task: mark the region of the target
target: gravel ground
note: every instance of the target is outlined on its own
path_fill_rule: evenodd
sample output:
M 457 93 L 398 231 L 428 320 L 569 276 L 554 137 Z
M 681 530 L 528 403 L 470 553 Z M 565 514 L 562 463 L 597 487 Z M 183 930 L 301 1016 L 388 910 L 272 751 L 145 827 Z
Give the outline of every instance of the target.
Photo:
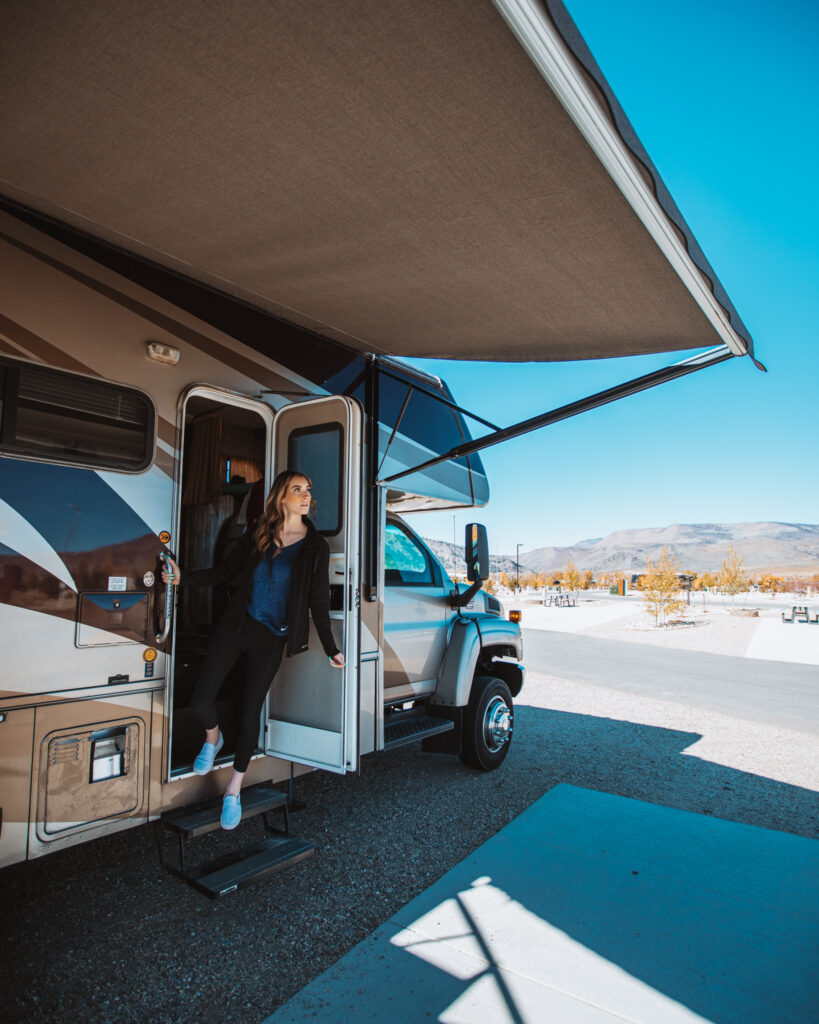
M 316 772 L 298 781 L 298 793 L 309 805 L 292 819 L 292 831 L 316 841 L 316 856 L 280 875 L 218 901 L 209 901 L 159 869 L 150 827 L 135 829 L 0 872 L 0 961 L 4 967 L 3 1020 L 9 1022 L 205 1022 L 220 1024 L 258 1022 L 558 782 L 562 782 L 814 838 L 819 836 L 816 737 L 530 672 L 517 706 L 515 737 L 503 768 L 487 775 L 465 769 L 457 759 L 409 748 L 365 758 L 360 777 L 340 778 Z M 238 842 L 238 837 L 210 836 L 197 841 L 209 852 Z M 262 835 L 260 825 L 242 828 L 241 841 Z

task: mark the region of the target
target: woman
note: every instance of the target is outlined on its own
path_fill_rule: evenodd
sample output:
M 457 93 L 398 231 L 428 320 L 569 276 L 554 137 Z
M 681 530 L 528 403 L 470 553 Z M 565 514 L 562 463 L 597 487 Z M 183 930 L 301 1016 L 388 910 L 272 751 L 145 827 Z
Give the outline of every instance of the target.
M 307 650 L 309 630 L 308 609 L 311 613 L 324 649 L 335 668 L 345 663 L 332 635 L 329 612 L 329 546 L 307 517 L 316 508 L 311 496 L 311 481 L 296 471 L 284 471 L 276 477 L 254 532 L 248 531 L 217 568 L 183 573 L 173 559 L 168 556 L 162 581 L 179 586 L 219 585 L 237 579 L 237 585 L 218 624 L 192 697 L 192 708 L 205 730 L 205 742 L 193 765 L 196 774 L 208 774 L 224 741 L 214 708 L 215 698 L 226 676 L 241 655 L 246 657 L 245 679 L 240 702 L 239 726 L 232 774 L 223 799 L 221 827 L 230 831 L 241 821 L 240 789 L 258 737 L 259 717 L 268 690 L 285 651 L 289 657 Z

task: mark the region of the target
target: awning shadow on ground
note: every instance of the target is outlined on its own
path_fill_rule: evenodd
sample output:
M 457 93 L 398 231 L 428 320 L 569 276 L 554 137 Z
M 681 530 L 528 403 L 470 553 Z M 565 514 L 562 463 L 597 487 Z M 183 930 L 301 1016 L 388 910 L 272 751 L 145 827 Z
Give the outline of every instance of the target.
M 537 1021 L 588 1022 L 622 1020 L 669 1024 L 702 1019 L 720 1024 L 769 1024 L 776 1021 L 813 1022 L 819 993 L 819 842 L 706 814 L 703 804 L 720 808 L 716 793 L 774 811 L 783 802 L 803 813 L 807 832 L 816 827 L 817 793 L 684 755 L 700 734 L 527 707 L 530 724 L 571 744 L 574 734 L 587 745 L 590 782 L 603 764 L 611 780 L 612 758 L 646 760 L 646 798 L 637 800 L 565 784 L 554 788 L 412 902 L 270 1019 L 279 1024 L 308 1018 L 322 1021 L 404 1019 L 495 1024 Z M 560 757 L 559 745 L 542 750 L 549 762 Z M 663 795 L 676 807 L 661 806 Z
M 715 875 L 707 862 L 683 887 L 671 870 L 694 860 L 678 854 L 662 815 L 691 810 L 704 835 L 734 822 L 780 830 L 780 840 L 757 859 L 785 878 L 795 878 L 787 832 L 817 836 L 819 800 L 810 790 L 696 758 L 699 733 L 550 710 L 525 705 L 516 708 L 516 735 L 501 770 L 487 774 L 469 771 L 455 758 L 409 747 L 363 759 L 361 775 L 345 778 L 316 773 L 299 780 L 296 792 L 308 807 L 292 819 L 294 833 L 316 840 L 316 856 L 278 877 L 211 903 L 159 868 L 150 826 L 116 834 L 0 871 L 0 958 L 6 967 L 3 1011 L 10 1021 L 111 1021 L 173 1020 L 183 1024 L 214 1018 L 238 1024 L 261 1019 L 288 999 L 316 1001 L 327 976 L 347 971 L 346 960 L 331 965 L 360 939 L 363 953 L 347 993 L 336 990 L 324 1021 L 457 1020 L 447 1008 L 476 998 L 479 1006 L 495 1006 L 498 937 L 489 932 L 490 959 L 465 954 L 464 968 L 432 966 L 388 941 L 406 930 L 412 949 L 449 948 L 440 935 L 419 935 L 413 923 L 459 894 L 485 940 L 484 900 L 512 901 L 518 920 L 532 923 L 529 945 L 556 964 L 580 962 L 584 978 L 620 977 L 664 999 L 663 1016 L 636 1018 L 666 1024 L 668 1007 L 692 994 L 714 1010 L 713 1020 L 729 1020 L 710 995 L 720 981 L 705 956 L 717 942 L 704 933 L 722 921 L 738 962 L 754 966 L 769 948 L 772 962 L 793 945 L 789 922 L 772 918 L 750 888 L 737 890 L 736 907 L 711 904 L 707 878 L 717 878 L 713 892 L 723 895 L 739 869 L 732 845 L 711 844 Z M 531 805 L 548 802 L 563 790 L 634 797 L 623 803 L 647 808 L 640 849 L 627 829 L 618 841 L 602 819 L 580 831 L 577 806 L 563 825 L 553 806 L 538 828 L 537 842 L 550 836 L 546 854 L 539 848 L 514 860 L 522 840 L 514 838 Z M 787 963 L 781 977 L 763 973 L 782 1008 L 764 1023 L 783 1021 L 800 992 Z M 470 852 L 494 834 L 490 842 L 511 844 L 497 867 L 473 860 Z M 641 910 L 657 937 L 646 955 L 638 942 L 635 897 L 652 896 Z M 521 975 L 506 981 L 514 1000 L 529 1011 L 525 991 L 559 993 Z M 765 922 L 759 948 L 744 953 L 733 930 Z M 687 964 L 683 981 L 666 976 L 661 954 Z M 550 1021 L 569 1022 L 577 1000 L 550 1007 Z M 738 977 L 730 958 L 717 947 L 713 958 L 730 982 Z M 612 886 L 584 903 L 605 870 L 622 885 Z M 371 1017 L 364 1016 L 365 1004 L 371 983 L 379 988 Z M 242 970 L 226 972 L 214 966 L 240 955 Z M 465 865 L 443 890 L 429 883 Z M 715 912 L 692 914 L 688 893 Z M 655 835 L 674 860 L 648 845 Z M 491 879 L 480 895 L 473 883 L 484 875 Z M 809 882 L 802 886 L 806 908 L 813 894 Z M 549 901 L 542 893 L 555 881 Z M 219 848 L 233 840 L 217 836 Z M 465 917 L 456 927 L 472 929 Z M 802 766 L 801 752 L 789 760 Z M 564 890 L 575 897 L 560 903 Z

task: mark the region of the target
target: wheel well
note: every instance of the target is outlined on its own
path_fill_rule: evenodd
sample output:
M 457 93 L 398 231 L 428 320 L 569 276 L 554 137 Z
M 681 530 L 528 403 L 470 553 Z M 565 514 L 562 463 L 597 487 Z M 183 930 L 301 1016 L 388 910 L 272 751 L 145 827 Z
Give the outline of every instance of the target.
M 475 668 L 474 676 L 493 676 L 503 680 L 507 685 L 513 697 L 518 696 L 523 684 L 523 674 L 517 660 L 517 653 L 511 645 L 498 645 L 481 649 Z M 493 660 L 497 658 L 509 658 L 514 660 Z

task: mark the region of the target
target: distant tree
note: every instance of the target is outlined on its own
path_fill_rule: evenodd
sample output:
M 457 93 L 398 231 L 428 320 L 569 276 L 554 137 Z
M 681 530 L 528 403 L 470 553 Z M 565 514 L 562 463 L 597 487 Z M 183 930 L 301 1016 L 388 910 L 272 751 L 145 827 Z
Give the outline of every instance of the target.
M 494 594 L 497 588 L 496 582 L 492 574 L 483 582 L 483 589 L 489 593 Z
M 747 591 L 749 586 L 749 577 L 743 567 L 744 559 L 734 550 L 733 546 L 729 546 L 726 557 L 723 561 L 721 570 L 718 577 L 718 585 L 723 592 L 730 595 L 733 609 L 736 595 Z
M 506 572 L 502 571 L 498 575 L 498 580 L 499 586 L 505 589 L 509 589 L 509 578 Z
M 581 575 L 575 564 L 571 559 L 567 559 L 566 566 L 561 570 L 562 582 L 563 587 L 571 591 L 576 591 L 580 589 L 581 583 Z
M 592 585 L 594 577 L 593 576 L 593 572 L 590 570 L 586 570 L 583 574 L 581 582 L 581 586 L 584 591 L 590 589 Z
M 761 592 L 774 594 L 784 592 L 786 588 L 784 580 L 782 578 L 772 574 L 763 574 L 759 580 L 758 586 Z
M 655 617 L 655 626 L 665 625 L 668 617 L 682 610 L 684 603 L 680 599 L 679 582 L 676 572 L 679 566 L 668 554 L 667 548 L 663 547 L 659 560 L 653 563 L 651 559 L 647 558 L 646 570 L 641 575 L 635 586 L 642 593 L 647 612 Z

